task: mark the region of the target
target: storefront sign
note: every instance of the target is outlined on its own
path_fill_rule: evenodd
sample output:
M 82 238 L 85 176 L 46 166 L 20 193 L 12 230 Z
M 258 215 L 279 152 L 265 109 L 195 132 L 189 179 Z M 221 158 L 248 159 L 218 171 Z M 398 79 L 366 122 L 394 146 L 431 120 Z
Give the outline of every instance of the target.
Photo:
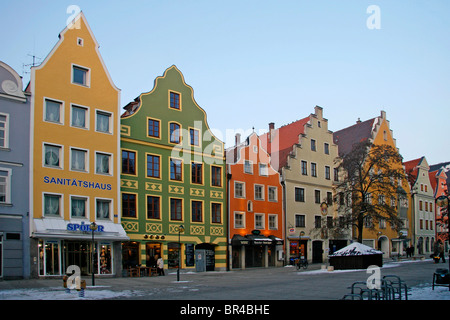
M 90 228 L 90 224 L 84 224 L 84 222 L 81 222 L 81 224 L 73 223 L 71 223 L 67 224 L 67 231 L 77 231 L 88 232 L 92 232 L 92 230 Z M 104 232 L 104 226 L 100 225 L 97 225 L 97 229 L 93 231 L 96 232 Z
M 58 178 L 46 176 L 44 178 L 44 183 L 75 187 L 88 188 L 93 189 L 104 190 L 108 190 L 108 191 L 112 190 L 112 188 L 111 184 L 102 183 L 82 180 L 67 178 Z

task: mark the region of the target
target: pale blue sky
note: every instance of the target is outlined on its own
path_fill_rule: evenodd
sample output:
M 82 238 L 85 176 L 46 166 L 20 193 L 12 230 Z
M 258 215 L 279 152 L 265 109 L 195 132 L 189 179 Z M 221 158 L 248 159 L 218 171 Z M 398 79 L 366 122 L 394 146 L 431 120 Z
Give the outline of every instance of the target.
M 24 76 L 24 86 L 30 79 L 22 65 L 31 63 L 33 54 L 43 59 L 54 46 L 71 13 L 66 10 L 71 5 L 77 5 L 84 13 L 100 45 L 100 51 L 114 82 L 122 91 L 122 107 L 140 94 L 153 89 L 154 79 L 174 64 L 183 72 L 187 84 L 193 87 L 196 101 L 207 113 L 210 127 L 219 131 L 228 147 L 231 143 L 226 134 L 241 129 L 267 130 L 269 122 L 274 122 L 277 127 L 305 117 L 314 111 L 315 104 L 324 108 L 324 115 L 329 121 L 329 130 L 336 131 L 353 124 L 357 119 L 366 120 L 379 115 L 385 109 L 401 153 L 406 161 L 426 155 L 430 165 L 450 160 L 449 127 L 447 122 L 450 106 L 450 0 L 323 0 L 271 1 L 257 0 L 226 1 L 198 0 L 146 1 L 24 0 L 1 2 L 0 25 L 2 32 L 0 59 Z M 381 29 L 370 30 L 365 23 L 371 15 L 365 11 L 371 4 L 380 7 Z

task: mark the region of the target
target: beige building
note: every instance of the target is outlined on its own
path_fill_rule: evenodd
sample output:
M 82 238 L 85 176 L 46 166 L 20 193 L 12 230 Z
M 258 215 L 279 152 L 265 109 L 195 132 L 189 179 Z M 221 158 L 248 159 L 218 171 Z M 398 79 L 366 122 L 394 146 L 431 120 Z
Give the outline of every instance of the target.
M 333 183 L 339 179 L 335 161 L 338 156 L 338 147 L 333 142 L 333 132 L 328 130 L 328 120 L 323 117 L 323 109 L 317 105 L 312 115 L 276 129 L 273 123 L 269 124 L 270 131 L 260 139 L 267 144 L 266 148 L 272 156 L 272 165 L 278 168 L 281 175 L 285 208 L 286 244 L 287 262 L 298 257 L 305 257 L 309 262 L 318 263 L 325 262 L 329 254 L 347 245 L 350 238 L 350 231 L 343 234 L 337 234 L 330 231 L 326 226 L 333 223 L 333 218 L 337 218 L 337 211 L 333 204 Z

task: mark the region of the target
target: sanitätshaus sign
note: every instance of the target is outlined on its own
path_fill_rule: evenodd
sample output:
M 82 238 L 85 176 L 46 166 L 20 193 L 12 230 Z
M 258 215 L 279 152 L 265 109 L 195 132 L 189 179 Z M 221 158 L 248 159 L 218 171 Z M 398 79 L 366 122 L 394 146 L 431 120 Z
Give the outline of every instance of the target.
M 93 181 L 89 181 L 77 179 L 67 178 L 58 178 L 46 176 L 44 176 L 43 179 L 44 183 L 49 184 L 54 184 L 58 185 L 78 187 L 87 189 L 112 190 L 112 188 L 111 184 L 101 183 Z

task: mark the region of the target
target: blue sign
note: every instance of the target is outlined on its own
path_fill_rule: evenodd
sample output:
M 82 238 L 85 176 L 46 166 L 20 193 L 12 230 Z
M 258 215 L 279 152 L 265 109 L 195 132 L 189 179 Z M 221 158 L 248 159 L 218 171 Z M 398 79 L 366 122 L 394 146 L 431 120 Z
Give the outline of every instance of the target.
M 86 224 L 83 222 L 80 223 L 82 224 L 71 223 L 67 224 L 67 230 L 70 231 L 77 231 L 90 232 L 92 231 L 90 228 L 90 224 Z M 97 225 L 97 229 L 93 232 L 104 232 L 104 226 L 100 225 Z

